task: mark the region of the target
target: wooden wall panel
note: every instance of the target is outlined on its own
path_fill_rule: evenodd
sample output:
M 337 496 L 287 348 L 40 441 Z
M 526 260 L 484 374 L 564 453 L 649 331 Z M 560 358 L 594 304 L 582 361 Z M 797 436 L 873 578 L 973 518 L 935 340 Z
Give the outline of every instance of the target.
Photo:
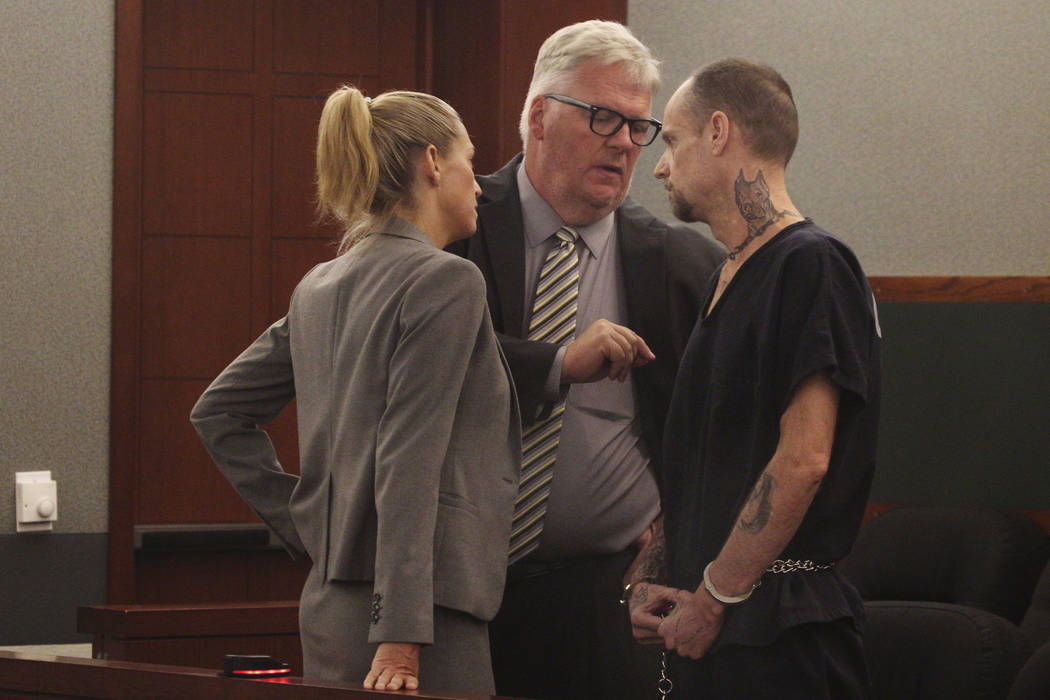
M 273 218 L 273 234 L 278 237 L 297 236 L 320 236 L 332 241 L 337 235 L 337 229 L 331 225 L 317 225 L 315 185 L 315 157 L 318 124 L 325 97 L 319 95 L 315 97 L 275 97 L 273 104 L 274 126 L 272 184 Z
M 145 604 L 160 603 L 232 602 L 248 600 L 248 566 L 245 559 L 252 553 L 244 552 L 215 552 L 201 553 L 178 551 L 164 552 L 139 552 L 136 556 L 136 567 L 139 575 L 136 602 Z
M 117 123 L 115 128 L 113 425 L 111 447 L 110 591 L 111 601 L 222 599 L 297 594 L 307 570 L 280 552 L 263 551 L 212 553 L 207 559 L 174 550 L 163 556 L 133 549 L 135 525 L 249 522 L 255 519 L 214 467 L 188 423 L 188 412 L 199 393 L 266 326 L 284 314 L 293 285 L 315 263 L 334 256 L 337 228 L 316 223 L 313 211 L 313 164 L 317 123 L 325 97 L 342 83 L 354 83 L 373 95 L 384 89 L 424 87 L 429 68 L 421 63 L 430 39 L 418 36 L 432 0 L 117 0 Z M 269 428 L 285 470 L 299 470 L 294 403 Z
M 308 560 L 293 561 L 285 551 L 276 549 L 260 550 L 199 552 L 175 551 L 141 551 L 136 556 L 137 578 L 136 602 L 145 604 L 162 603 L 191 603 L 257 601 L 298 599 L 309 568 Z
M 107 596 L 110 601 L 134 599 L 134 572 L 133 551 L 137 469 L 139 454 L 138 433 L 140 424 L 141 362 L 141 252 L 143 129 L 143 8 L 140 2 L 118 0 L 115 10 L 113 235 L 111 328 L 110 437 L 108 545 L 108 579 Z
M 444 0 L 380 0 L 380 14 L 378 28 L 378 74 L 380 90 L 428 90 L 430 75 L 433 69 L 429 52 L 432 38 L 423 20 L 428 14 L 432 5 L 441 4 Z M 475 12 L 480 2 L 473 1 L 464 5 L 463 12 Z
M 253 61 L 253 0 L 239 0 L 147 0 L 143 28 L 146 66 L 194 69 L 251 70 Z
M 503 36 L 499 54 L 502 67 L 499 108 L 501 128 L 499 134 L 500 142 L 501 164 L 522 149 L 518 126 L 537 53 L 543 41 L 551 34 L 570 23 L 594 19 L 604 19 L 627 23 L 627 0 L 577 0 L 571 4 L 556 0 L 508 0 L 502 4 L 504 15 L 502 19 Z
M 142 425 L 140 451 L 143 456 L 138 475 L 138 509 L 136 524 L 228 522 L 246 522 L 254 520 L 254 516 L 217 469 L 201 444 L 189 421 L 190 410 L 209 382 L 198 380 L 147 380 L 142 383 L 142 409 L 152 417 Z
M 434 73 L 433 92 L 447 101 L 459 112 L 476 149 L 474 164 L 478 173 L 492 172 L 502 165 L 504 152 L 501 137 L 501 97 L 507 89 L 503 84 L 500 71 L 493 59 L 500 44 L 502 31 L 500 3 L 478 3 L 473 12 L 465 13 L 451 3 L 437 3 L 434 9 Z
M 523 148 L 517 127 L 537 53 L 545 39 L 556 30 L 571 23 L 595 18 L 626 22 L 627 0 L 580 0 L 570 3 L 559 0 L 503 0 L 475 3 L 468 12 L 458 3 L 435 3 L 433 10 L 433 92 L 450 102 L 460 113 L 476 145 L 475 167 L 480 174 L 495 171 Z
M 379 0 L 357 0 L 353 2 L 334 3 L 329 0 L 274 0 L 273 71 L 289 73 L 330 74 L 344 73 L 350 65 L 363 74 L 376 74 L 380 72 L 378 60 L 380 5 Z
M 145 238 L 142 242 L 142 377 L 204 378 L 213 376 L 238 354 L 253 337 L 250 319 L 252 301 L 250 294 L 251 273 L 249 241 L 245 239 L 165 236 Z
M 250 236 L 252 217 L 252 98 L 245 95 L 217 95 L 170 93 L 147 93 L 144 118 L 145 139 L 143 195 L 143 226 L 145 235 L 199 235 Z

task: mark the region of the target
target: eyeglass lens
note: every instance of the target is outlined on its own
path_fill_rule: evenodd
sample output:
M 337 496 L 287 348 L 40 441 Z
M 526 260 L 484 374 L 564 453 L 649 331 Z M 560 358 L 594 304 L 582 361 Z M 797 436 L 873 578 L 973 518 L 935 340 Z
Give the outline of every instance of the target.
M 609 136 L 617 132 L 626 121 L 628 125 L 631 140 L 637 145 L 647 145 L 654 139 L 657 130 L 654 124 L 646 120 L 629 120 L 613 110 L 598 108 L 592 112 L 591 127 L 596 134 L 603 136 Z

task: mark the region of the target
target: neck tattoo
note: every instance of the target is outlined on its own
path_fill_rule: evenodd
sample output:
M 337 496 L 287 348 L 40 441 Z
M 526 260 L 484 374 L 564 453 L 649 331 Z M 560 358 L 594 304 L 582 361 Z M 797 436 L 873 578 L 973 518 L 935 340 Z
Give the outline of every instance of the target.
M 738 209 L 748 225 L 748 233 L 744 241 L 729 252 L 727 257 L 733 261 L 754 239 L 762 235 L 774 223 L 787 216 L 800 216 L 795 212 L 788 210 L 777 211 L 770 200 L 768 186 L 764 178 L 763 172 L 759 170 L 754 181 L 746 181 L 742 168 L 734 184 L 736 202 Z

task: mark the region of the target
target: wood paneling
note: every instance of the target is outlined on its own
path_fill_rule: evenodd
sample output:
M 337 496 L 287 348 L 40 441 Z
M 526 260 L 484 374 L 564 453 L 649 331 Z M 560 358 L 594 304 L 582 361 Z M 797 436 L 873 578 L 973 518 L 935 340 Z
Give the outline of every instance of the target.
M 379 33 L 380 3 L 375 0 L 359 0 L 349 3 L 334 3 L 329 0 L 274 0 L 273 67 L 275 72 L 321 74 L 343 74 L 352 66 L 358 73 L 377 75 L 379 71 L 379 46 L 381 38 Z M 414 21 L 414 7 L 411 16 L 402 20 Z
M 869 280 L 877 301 L 898 302 L 1050 302 L 1050 277 L 988 276 L 872 276 Z
M 139 575 L 135 601 L 149 604 L 257 601 L 298 599 L 309 568 L 307 560 L 293 561 L 285 551 L 278 549 L 258 549 L 237 551 L 139 551 L 136 555 L 136 564 Z
M 250 243 L 247 239 L 195 237 L 147 237 L 142 242 L 141 328 L 142 338 L 142 378 L 207 378 L 215 375 L 244 348 L 254 335 L 251 325 L 251 288 Z
M 191 69 L 213 69 L 237 71 L 251 71 L 253 62 L 253 0 L 225 0 L 219 4 L 211 0 L 147 0 L 143 29 L 146 66 Z
M 85 606 L 78 608 L 77 631 L 81 633 L 100 634 L 124 638 L 225 635 L 246 635 L 254 633 L 277 634 L 298 634 L 298 600 L 253 603 L 148 605 L 143 604 L 123 605 Z
M 117 1 L 116 5 L 115 30 L 114 122 L 113 262 L 112 267 L 110 417 L 108 592 L 108 600 L 134 600 L 134 575 L 133 566 L 134 520 L 137 507 L 136 481 L 139 450 L 140 383 L 141 349 L 140 340 L 141 318 L 140 282 L 141 278 L 142 155 L 143 53 L 143 9 L 140 2 Z
M 208 384 L 204 380 L 145 380 L 142 386 L 142 407 L 151 419 L 142 423 L 140 453 L 144 456 L 139 467 L 136 524 L 224 522 L 249 522 L 255 517 L 213 465 L 188 420 L 190 409 Z
M 144 155 L 144 234 L 250 236 L 252 231 L 252 139 L 253 109 L 252 98 L 246 95 L 194 94 L 149 92 L 145 101 L 144 129 L 146 136 Z
M 304 569 L 279 551 L 202 559 L 171 551 L 161 568 L 154 554 L 135 556 L 132 536 L 135 524 L 238 522 L 255 519 L 207 458 L 188 422 L 188 410 L 208 382 L 269 324 L 284 314 L 293 285 L 314 263 L 334 256 L 335 227 L 318 225 L 313 213 L 313 163 L 317 122 L 325 97 L 341 84 L 354 82 L 373 94 L 391 88 L 417 88 L 426 78 L 417 30 L 428 0 L 230 0 L 118 0 L 115 158 L 112 425 L 111 438 L 110 601 L 124 601 L 268 595 L 301 587 Z M 294 406 L 270 428 L 283 464 L 290 471 L 298 471 Z
M 518 125 L 538 49 L 548 36 L 561 27 L 575 22 L 597 18 L 626 22 L 627 0 L 581 0 L 569 3 L 558 0 L 504 0 L 500 2 L 477 2 L 468 13 L 457 3 L 435 3 L 433 14 L 433 92 L 445 99 L 459 111 L 476 146 L 475 167 L 481 173 L 493 172 L 522 149 Z
M 278 237 L 311 235 L 333 241 L 338 235 L 338 229 L 331 225 L 316 225 L 315 160 L 317 127 L 324 102 L 323 96 L 310 97 L 275 97 L 273 103 L 274 127 L 272 184 L 273 234 Z M 275 257 L 278 266 L 283 265 L 281 257 Z M 371 87 L 358 85 L 360 89 L 368 91 Z
M 458 111 L 475 146 L 475 169 L 480 173 L 492 172 L 502 165 L 505 150 L 502 145 L 501 123 L 503 95 L 513 88 L 504 85 L 498 59 L 503 27 L 500 10 L 503 3 L 478 3 L 475 12 L 463 13 L 451 3 L 436 3 L 433 14 L 434 40 L 433 50 L 434 72 L 432 90 Z M 526 93 L 521 91 L 519 99 Z
M 127 661 L 215 669 L 222 669 L 226 654 L 267 655 L 288 664 L 294 676 L 302 676 L 302 652 L 298 632 L 277 636 L 258 634 L 237 636 L 227 635 L 190 638 L 183 637 L 130 640 L 106 640 L 98 645 L 106 659 L 118 659 Z
M 573 22 L 595 19 L 605 19 L 627 23 L 627 0 L 577 0 L 570 4 L 559 0 L 510 0 L 502 4 L 504 15 L 502 19 L 503 38 L 499 54 L 503 68 L 501 78 L 502 92 L 499 104 L 500 116 L 500 166 L 522 149 L 518 126 L 538 49 L 547 37 L 560 28 Z

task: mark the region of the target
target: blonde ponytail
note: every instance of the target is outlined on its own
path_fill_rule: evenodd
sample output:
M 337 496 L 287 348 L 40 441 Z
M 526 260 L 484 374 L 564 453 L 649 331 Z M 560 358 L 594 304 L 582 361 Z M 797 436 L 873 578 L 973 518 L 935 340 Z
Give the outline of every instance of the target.
M 424 93 L 399 91 L 385 93 L 372 100 L 353 87 L 343 86 L 328 97 L 321 116 L 317 144 L 318 211 L 339 221 L 344 230 L 339 249 L 342 254 L 391 217 L 398 204 L 408 203 L 414 181 L 416 159 L 428 145 L 434 145 L 440 153 L 445 154 L 461 128 L 459 116 L 448 104 L 436 97 Z
M 332 216 L 349 232 L 362 222 L 362 216 L 371 209 L 379 178 L 379 167 L 371 136 L 372 124 L 369 101 L 356 87 L 343 86 L 331 95 L 326 102 L 320 120 L 317 144 L 317 171 L 318 207 L 321 213 Z M 345 241 L 341 248 L 352 246 L 353 241 Z

